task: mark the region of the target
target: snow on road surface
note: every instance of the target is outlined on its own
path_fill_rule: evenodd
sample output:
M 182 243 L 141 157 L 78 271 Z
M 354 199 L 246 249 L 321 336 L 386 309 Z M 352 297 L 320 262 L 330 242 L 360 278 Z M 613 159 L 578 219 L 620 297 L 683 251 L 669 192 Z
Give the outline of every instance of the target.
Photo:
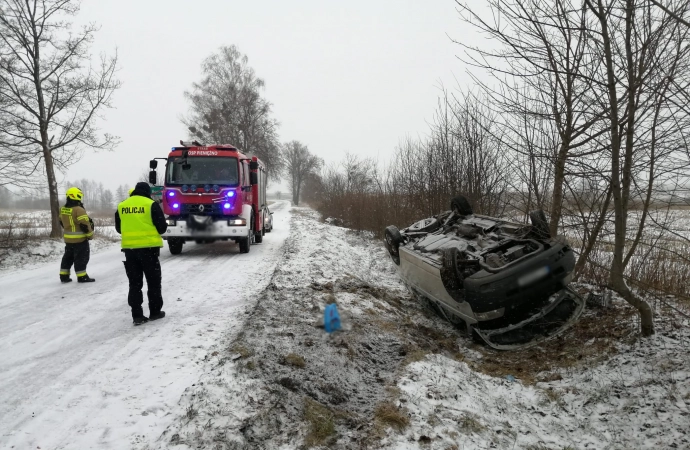
M 58 260 L 27 270 L 4 271 L 0 276 L 0 448 L 85 449 L 128 448 L 157 438 L 175 416 L 169 412 L 178 402 L 183 391 L 198 380 L 207 349 L 228 333 L 234 332 L 245 308 L 269 281 L 281 254 L 281 248 L 289 232 L 290 204 L 280 201 L 272 206 L 274 213 L 274 231 L 266 235 L 262 244 L 253 245 L 249 254 L 239 254 L 237 245 L 228 241 L 202 245 L 186 244 L 181 255 L 172 256 L 166 248 L 161 250 L 165 319 L 133 327 L 127 300 L 127 280 L 122 263 L 123 257 L 117 246 L 92 256 L 88 268 L 89 275 L 97 279 L 95 283 L 82 285 L 75 282 L 63 285 L 58 282 Z

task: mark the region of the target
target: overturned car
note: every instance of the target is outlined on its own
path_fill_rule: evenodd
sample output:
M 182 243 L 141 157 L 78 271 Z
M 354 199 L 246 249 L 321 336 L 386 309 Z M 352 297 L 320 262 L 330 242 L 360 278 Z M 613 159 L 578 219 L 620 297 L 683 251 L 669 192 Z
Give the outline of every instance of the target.
M 490 346 L 497 349 L 506 350 L 528 347 L 561 333 L 578 319 L 584 308 L 585 301 L 569 287 L 575 263 L 574 253 L 565 238 L 558 236 L 552 237 L 543 210 L 530 213 L 531 225 L 517 223 L 473 213 L 471 206 L 465 197 L 459 196 L 451 201 L 451 209 L 436 216 L 421 220 L 402 230 L 392 225 L 385 229 L 385 245 L 403 280 L 418 298 L 428 303 L 450 322 L 467 328 L 468 333 L 478 336 Z

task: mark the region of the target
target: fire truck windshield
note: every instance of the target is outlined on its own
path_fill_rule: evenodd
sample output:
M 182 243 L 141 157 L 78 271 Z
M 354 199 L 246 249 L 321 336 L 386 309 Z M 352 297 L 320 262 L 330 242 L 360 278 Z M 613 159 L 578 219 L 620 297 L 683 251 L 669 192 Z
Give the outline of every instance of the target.
M 239 181 L 238 172 L 238 162 L 237 158 L 231 157 L 188 157 L 186 162 L 191 166 L 186 170 L 182 169 L 184 161 L 182 157 L 173 157 L 168 160 L 166 175 L 166 185 L 182 185 L 186 184 L 207 185 L 237 185 Z

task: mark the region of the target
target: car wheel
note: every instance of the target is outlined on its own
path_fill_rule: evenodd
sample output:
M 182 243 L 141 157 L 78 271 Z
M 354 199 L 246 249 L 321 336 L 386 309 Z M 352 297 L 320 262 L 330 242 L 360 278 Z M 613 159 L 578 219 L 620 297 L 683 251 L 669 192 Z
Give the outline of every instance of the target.
M 547 239 L 551 237 L 549 226 L 546 216 L 543 210 L 539 209 L 541 210 L 536 210 L 529 213 L 530 220 L 533 226 L 533 230 L 538 237 L 543 239 Z
M 393 261 L 396 265 L 400 265 L 399 245 L 403 242 L 403 238 L 397 227 L 391 225 L 385 229 L 385 245 Z
M 456 213 L 462 216 L 465 216 L 473 214 L 473 210 L 469 202 L 466 197 L 460 195 L 456 197 L 451 200 L 451 210 Z

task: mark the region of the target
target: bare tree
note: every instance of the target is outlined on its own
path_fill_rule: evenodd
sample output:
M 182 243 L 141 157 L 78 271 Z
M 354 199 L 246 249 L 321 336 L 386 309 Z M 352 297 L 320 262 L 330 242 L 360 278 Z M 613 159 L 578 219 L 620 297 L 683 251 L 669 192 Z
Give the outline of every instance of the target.
M 601 130 L 593 130 L 601 118 L 601 111 L 591 107 L 593 100 L 592 80 L 600 65 L 599 59 L 592 57 L 589 46 L 589 19 L 586 9 L 571 0 L 536 0 L 526 1 L 504 0 L 488 0 L 493 20 L 484 19 L 468 6 L 460 5 L 463 18 L 501 45 L 497 49 L 459 43 L 469 50 L 469 62 L 493 74 L 498 88 L 475 76 L 475 78 L 507 121 L 513 120 L 518 123 L 507 126 L 513 129 L 524 128 L 524 121 L 548 120 L 559 137 L 555 147 L 537 155 L 533 146 L 524 146 L 524 139 L 520 139 L 517 145 L 511 145 L 514 152 L 522 153 L 533 166 L 536 162 L 535 156 L 548 159 L 552 168 L 552 189 L 550 203 L 550 232 L 555 235 L 560 223 L 568 161 L 586 156 L 589 151 L 601 151 L 587 145 Z M 529 184 L 536 185 L 538 181 L 531 179 Z
M 668 15 L 663 17 L 647 2 L 639 0 L 585 0 L 587 6 L 596 18 L 599 26 L 595 31 L 600 37 L 594 48 L 604 61 L 605 67 L 602 93 L 607 102 L 606 122 L 610 141 L 611 184 L 615 222 L 613 251 L 609 285 L 640 312 L 643 335 L 654 334 L 653 313 L 649 303 L 634 293 L 626 282 L 625 270 L 642 236 L 655 179 L 659 174 L 659 165 L 664 159 L 659 153 L 657 131 L 663 131 L 659 121 L 662 109 L 668 110 L 672 116 L 680 111 L 668 99 L 681 98 L 670 89 L 675 79 L 679 77 L 687 79 L 688 33 L 678 31 L 679 22 Z M 643 171 L 649 179 L 635 237 L 630 241 L 628 234 L 628 226 L 638 174 Z M 672 161 L 670 171 L 677 170 L 679 164 L 687 169 L 687 163 L 677 160 L 678 152 L 672 150 L 664 156 Z M 672 8 L 680 16 L 685 15 L 690 7 L 686 1 L 673 3 Z M 671 134 L 683 134 L 683 121 L 671 120 Z
M 202 80 L 192 85 L 191 91 L 184 92 L 191 105 L 190 114 L 182 120 L 189 130 L 191 137 L 205 143 L 231 144 L 236 145 L 242 150 L 258 157 L 266 162 L 269 173 L 277 178 L 281 171 L 282 162 L 277 134 L 278 122 L 271 115 L 272 105 L 262 95 L 264 82 L 249 65 L 247 56 L 242 54 L 234 45 L 221 47 L 218 53 L 212 54 L 202 62 Z
M 308 147 L 297 141 L 292 141 L 284 145 L 283 153 L 285 161 L 285 171 L 290 183 L 289 187 L 292 195 L 292 200 L 295 205 L 299 204 L 301 190 L 308 176 L 318 171 L 323 164 L 322 159 L 310 153 Z
M 0 5 L 0 103 L 2 107 L 0 133 L 0 178 L 6 183 L 30 187 L 37 173 L 44 172 L 47 183 L 52 216 L 51 237 L 60 237 L 58 188 L 57 173 L 64 170 L 81 158 L 84 149 L 112 149 L 119 139 L 108 134 L 100 135 L 95 124 L 100 112 L 111 105 L 111 95 L 121 85 L 114 77 L 117 65 L 117 56 L 109 58 L 102 56 L 97 68 L 92 67 L 89 49 L 98 27 L 89 25 L 74 33 L 67 18 L 78 14 L 80 2 L 72 0 L 1 0 Z

